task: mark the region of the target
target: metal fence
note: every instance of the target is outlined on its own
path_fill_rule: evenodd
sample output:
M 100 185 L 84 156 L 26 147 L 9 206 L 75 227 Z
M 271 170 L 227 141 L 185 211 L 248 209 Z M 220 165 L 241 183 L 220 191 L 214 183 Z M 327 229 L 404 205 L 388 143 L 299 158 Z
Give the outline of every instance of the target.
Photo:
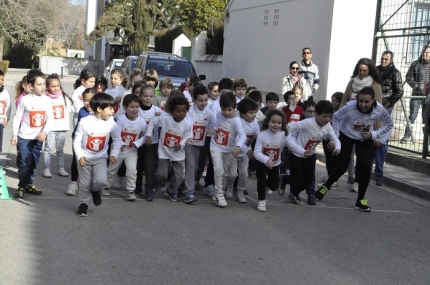
M 417 100 L 422 100 L 425 105 L 426 99 L 425 94 L 420 94 L 412 93 L 412 89 L 405 80 L 407 71 L 413 62 L 422 56 L 423 48 L 430 44 L 430 0 L 378 0 L 373 53 L 373 60 L 379 65 L 382 52 L 389 50 L 394 53 L 394 62 L 397 69 L 401 72 L 404 83 L 404 93 L 403 97 L 395 106 L 392 113 L 394 123 L 394 127 L 389 145 L 393 147 L 404 149 L 416 153 L 422 153 L 423 157 L 427 156 L 427 141 L 425 138 L 427 134 L 425 126 L 426 121 L 425 116 L 425 107 L 420 107 L 417 118 L 413 125 L 409 120 L 411 102 Z M 409 126 L 413 132 L 411 138 L 404 143 L 401 139 L 404 137 L 405 129 Z

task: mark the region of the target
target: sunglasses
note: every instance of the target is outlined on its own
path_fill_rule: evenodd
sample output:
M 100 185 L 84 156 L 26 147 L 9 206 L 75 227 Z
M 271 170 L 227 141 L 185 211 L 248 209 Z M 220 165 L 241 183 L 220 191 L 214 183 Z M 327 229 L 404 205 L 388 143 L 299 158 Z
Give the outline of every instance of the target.
M 297 70 L 299 70 L 299 67 L 290 67 L 290 69 Z
M 311 52 L 303 52 L 303 54 L 311 54 Z

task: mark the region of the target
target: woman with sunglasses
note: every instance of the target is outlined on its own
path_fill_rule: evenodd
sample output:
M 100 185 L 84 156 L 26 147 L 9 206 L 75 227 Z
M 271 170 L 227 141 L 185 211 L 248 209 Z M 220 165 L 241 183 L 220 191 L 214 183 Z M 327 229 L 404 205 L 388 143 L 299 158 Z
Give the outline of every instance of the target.
M 302 100 L 307 100 L 308 97 L 312 95 L 311 91 L 308 87 L 306 83 L 306 79 L 303 77 L 298 73 L 299 69 L 299 63 L 296 61 L 294 61 L 290 63 L 290 73 L 282 79 L 282 94 L 284 94 L 288 91 L 292 91 L 293 88 L 297 85 L 303 88 Z M 285 102 L 279 102 L 277 108 L 282 108 L 286 106 L 288 104 Z

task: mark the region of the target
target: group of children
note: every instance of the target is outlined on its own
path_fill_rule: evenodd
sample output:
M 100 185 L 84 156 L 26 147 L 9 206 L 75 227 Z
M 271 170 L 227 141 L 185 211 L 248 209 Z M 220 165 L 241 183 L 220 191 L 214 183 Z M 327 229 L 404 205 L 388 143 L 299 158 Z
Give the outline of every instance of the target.
M 84 70 L 75 84 L 75 93 L 70 97 L 65 93 L 56 74 L 48 76 L 37 70 L 30 70 L 19 86 L 17 100 L 17 110 L 13 120 L 13 132 L 12 145 L 17 145 L 19 174 L 18 196 L 22 198 L 25 193 L 41 195 L 42 191 L 33 185 L 36 167 L 45 141 L 43 177 L 51 178 L 50 157 L 55 144 L 57 154 L 58 176 L 68 176 L 64 166 L 64 144 L 69 125 L 69 118 L 73 116 L 73 158 L 71 168 L 71 182 L 66 191 L 66 195 L 73 196 L 79 188 L 80 203 L 77 215 L 87 216 L 90 193 L 95 206 L 101 205 L 101 196 L 109 196 L 111 188 L 120 188 L 125 177 L 126 200 L 136 201 L 136 195 L 142 193 L 147 201 L 153 201 L 156 191 L 161 190 L 172 201 L 196 202 L 194 190 L 202 190 L 215 201 L 219 207 L 227 207 L 227 199 L 235 194 L 238 203 L 246 203 L 246 185 L 249 172 L 255 172 L 257 179 L 258 201 L 257 211 L 266 211 L 266 194 L 278 190 L 282 196 L 288 183 L 291 187 L 288 200 L 295 204 L 301 205 L 299 193 L 305 189 L 308 194 L 308 203 L 315 206 L 315 147 L 324 139 L 330 141 L 330 156 L 340 152 L 340 144 L 330 124 L 335 109 L 329 101 L 321 101 L 316 104 L 312 101 L 300 102 L 303 90 L 298 86 L 283 96 L 288 105 L 280 106 L 277 93 L 267 93 L 264 108 L 261 93 L 254 88 L 248 88 L 245 79 L 232 80 L 224 77 L 219 83 L 211 82 L 207 88 L 201 84 L 197 76 L 189 76 L 185 91 L 174 90 L 172 81 L 166 77 L 159 83 L 156 71 L 150 69 L 146 72 L 134 71 L 129 79 L 121 69 L 114 69 L 111 73 L 112 86 L 108 88 L 105 78 Z M 207 168 L 204 187 L 200 182 L 203 170 Z M 4 127 L 8 116 L 2 116 Z M 144 172 L 145 178 L 144 193 L 142 185 Z M 286 167 L 281 171 L 281 164 Z

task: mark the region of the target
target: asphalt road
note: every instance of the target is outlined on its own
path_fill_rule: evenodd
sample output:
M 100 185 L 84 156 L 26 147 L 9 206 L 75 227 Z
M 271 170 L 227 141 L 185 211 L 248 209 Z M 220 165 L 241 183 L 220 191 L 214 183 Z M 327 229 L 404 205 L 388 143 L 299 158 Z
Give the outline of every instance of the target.
M 268 197 L 267 213 L 256 212 L 256 180 L 250 177 L 247 188 L 250 194 L 247 204 L 240 204 L 229 198 L 227 208 L 221 209 L 201 193 L 197 193 L 198 202 L 193 205 L 171 202 L 159 193 L 151 204 L 139 198 L 136 202 L 125 201 L 125 191 L 115 191 L 111 197 L 103 199 L 101 206 L 89 205 L 89 217 L 83 218 L 77 217 L 78 197 L 67 197 L 64 193 L 70 180 L 56 175 L 56 162 L 53 156 L 52 167 L 53 178 L 42 178 L 42 163 L 39 163 L 35 184 L 45 192 L 42 196 L 27 195 L 22 199 L 0 201 L 0 284 L 258 284 L 428 284 L 429 277 L 430 203 L 400 193 L 385 187 L 369 186 L 367 197 L 372 208 L 372 213 L 362 213 L 353 208 L 356 197 L 343 177 L 337 190 L 332 189 L 318 206 L 297 206 L 286 202 L 286 197 L 274 193 Z M 4 164 L 9 191 L 14 194 L 17 184 L 14 147 L 10 147 Z M 71 139 L 69 135 L 65 148 L 67 167 L 71 161 Z M 62 81 L 70 91 L 74 78 Z M 324 167 L 318 164 L 318 176 L 324 175 Z M 2 145 L 7 149 L 9 140 Z

